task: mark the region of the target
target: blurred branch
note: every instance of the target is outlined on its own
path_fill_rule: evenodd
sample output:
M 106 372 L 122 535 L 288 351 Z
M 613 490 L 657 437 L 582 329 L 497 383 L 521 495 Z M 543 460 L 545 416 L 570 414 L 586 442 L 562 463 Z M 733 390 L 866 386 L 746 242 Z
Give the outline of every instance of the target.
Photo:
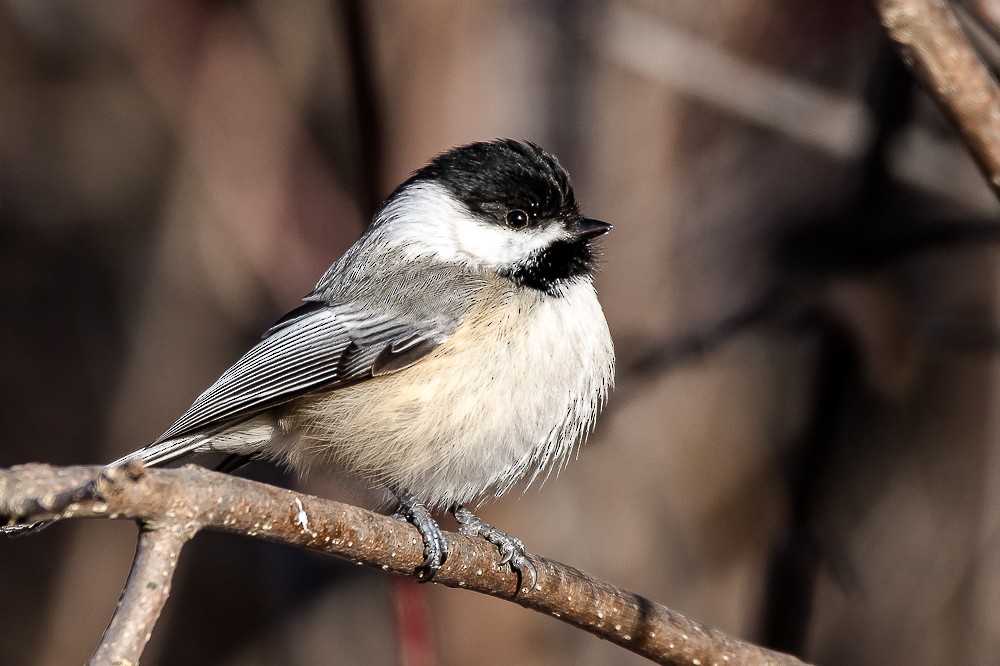
M 181 547 L 201 529 L 215 529 L 321 551 L 397 574 L 411 575 L 422 560 L 422 541 L 411 525 L 363 509 L 211 471 L 191 465 L 178 469 L 148 470 L 136 464 L 120 467 L 57 467 L 35 464 L 0 470 L 0 519 L 12 525 L 79 517 L 135 520 L 143 526 L 136 558 L 116 613 L 90 664 L 135 663 L 166 600 Z M 508 600 L 555 617 L 662 664 L 802 664 L 798 659 L 749 644 L 689 619 L 665 607 L 555 561 L 529 556 L 539 575 L 535 589 L 518 588 L 518 577 L 499 563 L 499 553 L 487 541 L 449 533 L 449 558 L 434 580 L 447 586 L 466 588 Z
M 752 302 L 747 306 L 723 317 L 720 321 L 703 330 L 663 341 L 645 350 L 634 360 L 626 365 L 627 372 L 642 377 L 655 376 L 692 357 L 707 354 L 754 325 L 766 321 L 773 316 L 787 296 L 783 290 L 776 288 L 770 290 L 760 299 Z M 618 389 L 619 393 L 624 389 Z
M 1000 87 L 972 48 L 955 15 L 945 0 L 871 0 L 891 41 L 895 43 L 907 65 L 956 128 L 996 194 L 1000 197 L 1000 113 Z
M 994 31 L 995 26 L 989 24 L 980 13 L 961 4 L 953 4 L 951 6 L 962 28 L 979 56 L 995 76 L 1000 70 L 1000 44 Z
M 380 193 L 383 149 L 378 95 L 373 74 L 373 58 L 368 17 L 365 4 L 357 0 L 340 0 L 333 3 L 341 10 L 344 28 L 344 38 L 348 49 L 352 98 L 352 110 L 357 131 L 357 163 L 359 167 L 361 183 L 358 189 L 362 219 L 373 218 L 383 197 Z
M 710 39 L 698 38 L 649 13 L 632 9 L 633 3 L 609 3 L 598 52 L 611 62 L 746 121 L 785 135 L 838 159 L 852 159 L 869 139 L 870 125 L 865 108 L 854 99 L 752 62 L 725 49 Z

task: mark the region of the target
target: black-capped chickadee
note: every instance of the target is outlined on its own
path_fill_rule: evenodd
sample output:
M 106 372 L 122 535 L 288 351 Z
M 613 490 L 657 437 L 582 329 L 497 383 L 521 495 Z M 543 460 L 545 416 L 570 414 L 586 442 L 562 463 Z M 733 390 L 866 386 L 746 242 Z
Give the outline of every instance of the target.
M 554 157 L 532 143 L 499 140 L 458 147 L 436 157 L 391 193 L 361 238 L 327 270 L 302 305 L 281 319 L 156 441 L 113 464 L 136 458 L 148 465 L 163 465 L 200 452 L 224 452 L 241 458 L 264 457 L 283 462 L 300 472 L 329 468 L 346 471 L 393 494 L 423 538 L 425 559 L 418 572 L 430 579 L 447 558 L 446 542 L 430 511 L 450 509 L 464 534 L 481 535 L 496 545 L 515 571 L 536 577 L 520 541 L 482 522 L 464 506 L 489 494 L 502 495 L 526 474 L 531 479 L 562 465 L 590 431 L 613 382 L 614 353 L 608 327 L 591 280 L 595 262 L 594 239 L 610 231 L 610 224 L 581 217 L 567 173 Z

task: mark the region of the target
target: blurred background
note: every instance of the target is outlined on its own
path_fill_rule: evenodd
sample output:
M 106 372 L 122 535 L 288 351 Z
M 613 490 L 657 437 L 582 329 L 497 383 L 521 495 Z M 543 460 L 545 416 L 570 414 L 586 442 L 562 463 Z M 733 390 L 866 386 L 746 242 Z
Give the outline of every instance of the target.
M 557 480 L 483 508 L 483 518 L 523 538 L 530 551 L 566 562 L 732 633 L 827 664 L 989 663 L 1000 653 L 1000 341 L 997 201 L 940 115 L 895 59 L 863 0 L 583 0 L 487 1 L 111 2 L 0 1 L 0 313 L 0 462 L 105 463 L 153 439 L 268 326 L 307 293 L 326 266 L 358 236 L 380 200 L 429 157 L 457 144 L 502 136 L 531 139 L 557 154 L 572 175 L 584 213 L 613 223 L 597 284 L 619 355 L 618 387 L 589 445 Z M 638 664 L 641 659 L 539 613 L 463 591 L 415 585 L 322 556 L 226 535 L 202 534 L 184 552 L 172 596 L 144 658 L 146 664 Z M 0 664 L 81 664 L 95 647 L 117 601 L 134 550 L 134 525 L 98 521 L 61 523 L 31 538 L 0 541 Z M 299 481 L 264 464 L 244 473 L 334 498 L 342 491 L 322 477 Z M 966 5 L 988 30 L 1000 12 L 996 0 Z

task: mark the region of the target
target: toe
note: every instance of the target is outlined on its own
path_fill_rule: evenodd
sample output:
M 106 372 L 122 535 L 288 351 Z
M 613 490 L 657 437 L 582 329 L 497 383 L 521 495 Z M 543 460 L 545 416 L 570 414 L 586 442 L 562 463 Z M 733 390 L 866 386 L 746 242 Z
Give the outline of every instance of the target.
M 525 555 L 522 553 L 512 559 L 511 564 L 512 569 L 519 575 L 519 591 L 523 588 L 526 592 L 535 588 L 537 581 L 537 571 L 535 567 Z

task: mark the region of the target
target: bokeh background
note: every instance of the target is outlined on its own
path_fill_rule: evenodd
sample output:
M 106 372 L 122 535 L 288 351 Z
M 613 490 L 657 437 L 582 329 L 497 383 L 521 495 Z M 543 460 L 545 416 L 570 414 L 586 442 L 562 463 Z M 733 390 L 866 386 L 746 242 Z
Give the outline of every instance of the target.
M 1000 651 L 1000 478 L 998 205 L 959 142 L 884 43 L 873 15 L 862 0 L 521 0 L 122 2 L 4 0 L 0 13 L 0 466 L 32 461 L 66 464 L 107 462 L 153 439 L 276 318 L 297 304 L 326 266 L 358 236 L 380 199 L 429 157 L 459 143 L 502 136 L 532 139 L 556 153 L 570 172 L 586 214 L 614 223 L 597 283 L 619 354 L 618 387 L 592 441 L 558 479 L 484 508 L 483 517 L 523 538 L 530 550 L 577 566 L 729 632 L 828 664 L 991 663 Z M 636 664 L 639 658 L 548 617 L 469 592 L 409 584 L 326 557 L 224 535 L 202 534 L 184 553 L 172 596 L 143 661 L 149 664 Z M 33 537 L 0 542 L 0 664 L 55 665 L 84 662 L 111 616 L 132 555 L 135 526 L 97 521 L 59 524 Z M 328 479 L 295 480 L 264 464 L 244 473 L 330 497 L 343 495 Z M 988 28 L 1000 13 L 997 1 L 968 4 Z

